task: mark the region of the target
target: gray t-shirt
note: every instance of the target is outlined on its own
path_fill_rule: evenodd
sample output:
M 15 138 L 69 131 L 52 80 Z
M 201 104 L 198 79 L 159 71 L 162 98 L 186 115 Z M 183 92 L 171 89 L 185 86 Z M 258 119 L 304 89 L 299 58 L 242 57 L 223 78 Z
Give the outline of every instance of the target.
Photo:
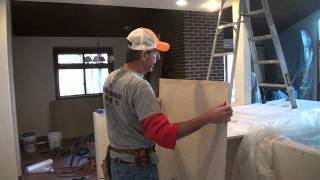
M 104 106 L 106 110 L 108 135 L 110 144 L 113 148 L 128 149 L 149 148 L 155 145 L 153 142 L 145 138 L 144 139 L 143 130 L 140 125 L 140 122 L 151 115 L 162 112 L 156 100 L 153 89 L 147 81 L 143 79 L 143 75 L 130 71 L 126 71 L 121 68 L 112 72 L 106 79 L 104 85 L 103 94 Z M 134 157 L 124 153 L 117 153 L 111 150 L 111 158 L 120 158 L 125 161 L 130 162 L 134 162 Z M 154 152 L 151 156 L 153 162 L 158 162 Z

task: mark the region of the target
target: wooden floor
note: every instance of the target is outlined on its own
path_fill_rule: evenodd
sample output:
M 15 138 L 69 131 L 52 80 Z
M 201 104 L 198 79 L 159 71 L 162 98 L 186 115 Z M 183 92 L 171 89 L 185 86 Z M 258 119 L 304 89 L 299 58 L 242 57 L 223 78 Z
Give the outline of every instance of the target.
M 73 162 L 73 166 L 78 167 L 82 165 L 86 165 L 85 171 L 80 171 L 79 168 L 73 169 L 76 174 L 66 173 L 62 173 L 68 171 L 70 172 L 72 170 L 69 167 L 70 160 L 72 155 L 67 153 L 68 149 L 71 152 L 75 143 L 78 139 L 69 139 L 67 140 L 63 140 L 62 145 L 63 149 L 66 153 L 65 154 L 61 153 L 55 153 L 48 148 L 48 144 L 36 145 L 37 151 L 32 153 L 26 153 L 22 152 L 21 157 L 21 162 L 23 174 L 22 180 L 60 180 L 58 179 L 66 180 L 75 180 L 77 179 L 82 180 L 86 179 L 91 180 L 96 180 L 96 169 L 94 161 L 88 161 L 87 158 L 82 158 L 76 155 Z M 29 174 L 24 172 L 26 166 L 49 159 L 53 159 L 53 165 L 55 172 L 51 173 L 45 173 Z M 91 175 L 87 177 L 86 175 Z M 81 178 L 85 177 L 87 178 Z

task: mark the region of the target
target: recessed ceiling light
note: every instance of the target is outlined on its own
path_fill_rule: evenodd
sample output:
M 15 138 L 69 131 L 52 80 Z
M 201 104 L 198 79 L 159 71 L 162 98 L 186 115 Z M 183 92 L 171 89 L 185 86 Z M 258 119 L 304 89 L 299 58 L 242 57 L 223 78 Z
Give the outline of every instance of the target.
M 216 1 L 218 0 L 209 0 L 209 1 L 201 5 L 201 7 L 206 9 L 212 12 L 217 10 L 219 9 L 221 4 Z
M 176 3 L 176 5 L 181 6 L 185 6 L 189 3 L 185 0 L 177 0 Z

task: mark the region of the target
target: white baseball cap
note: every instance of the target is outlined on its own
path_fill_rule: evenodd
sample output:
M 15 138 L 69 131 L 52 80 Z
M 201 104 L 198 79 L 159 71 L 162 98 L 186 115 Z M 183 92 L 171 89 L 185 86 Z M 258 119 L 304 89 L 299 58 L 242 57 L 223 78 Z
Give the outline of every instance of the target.
M 165 52 L 169 50 L 170 48 L 170 44 L 160 41 L 156 35 L 152 30 L 145 28 L 141 27 L 134 30 L 128 35 L 127 40 L 130 42 L 128 46 L 130 49 L 137 50 L 149 50 L 156 49 L 160 51 Z

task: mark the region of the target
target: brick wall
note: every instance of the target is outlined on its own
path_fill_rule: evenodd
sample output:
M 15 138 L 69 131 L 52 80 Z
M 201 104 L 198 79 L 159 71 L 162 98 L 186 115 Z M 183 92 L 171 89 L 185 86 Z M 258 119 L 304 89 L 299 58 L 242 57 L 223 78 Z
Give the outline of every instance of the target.
M 162 60 L 157 62 L 152 73 L 148 73 L 145 77 L 151 84 L 157 97 L 159 94 L 159 78 L 164 78 L 185 79 L 185 72 L 183 68 L 184 60 L 184 50 L 183 46 L 184 42 L 183 36 L 184 30 L 183 25 L 184 19 L 183 21 L 184 16 L 182 11 L 162 10 L 160 11 L 156 11 L 156 13 L 145 21 L 145 27 L 155 30 L 159 34 L 162 41 L 169 42 L 171 47 L 169 51 L 161 55 Z
M 194 12 L 184 12 L 184 52 L 185 69 L 186 79 L 199 79 L 201 80 L 206 79 L 213 42 L 216 26 L 217 19 L 218 15 L 216 13 Z M 224 80 L 224 68 L 222 59 L 214 59 L 210 77 L 211 80 Z M 217 42 L 217 51 L 219 52 L 223 46 L 223 34 L 221 34 Z
M 218 14 L 216 13 L 211 13 L 188 11 L 167 11 L 165 10 L 159 14 L 159 19 L 158 29 L 161 35 L 161 40 L 168 41 L 171 45 L 171 50 L 164 55 L 164 61 L 162 71 L 162 77 L 166 78 L 187 79 L 201 80 L 206 79 L 206 76 L 208 68 L 212 46 Z M 210 77 L 211 80 L 224 80 L 224 67 L 222 59 L 214 59 Z M 221 32 L 217 44 L 217 50 L 221 52 L 223 45 L 223 35 Z
M 211 13 L 187 11 L 182 11 L 162 10 L 155 13 L 145 21 L 145 26 L 154 30 L 161 35 L 160 39 L 171 44 L 170 52 L 167 52 L 162 55 L 163 61 L 159 61 L 156 65 L 153 72 L 147 75 L 147 78 L 151 84 L 157 96 L 159 92 L 159 78 L 185 79 L 198 80 L 202 80 L 206 79 L 209 63 L 211 50 L 212 48 L 218 14 L 216 13 Z M 222 59 L 216 58 L 213 62 L 210 78 L 210 80 L 215 80 L 224 81 L 224 67 Z M 221 52 L 223 47 L 223 34 L 221 33 L 217 42 L 217 52 Z
M 184 38 L 184 11 L 172 11 L 166 10 L 159 14 L 160 20 L 159 27 L 159 31 L 161 35 L 161 40 L 163 40 L 170 43 L 170 51 L 169 51 L 163 55 L 164 62 L 163 63 L 162 73 L 162 77 L 167 78 L 184 79 L 186 78 L 186 74 L 184 69 L 185 65 Z

